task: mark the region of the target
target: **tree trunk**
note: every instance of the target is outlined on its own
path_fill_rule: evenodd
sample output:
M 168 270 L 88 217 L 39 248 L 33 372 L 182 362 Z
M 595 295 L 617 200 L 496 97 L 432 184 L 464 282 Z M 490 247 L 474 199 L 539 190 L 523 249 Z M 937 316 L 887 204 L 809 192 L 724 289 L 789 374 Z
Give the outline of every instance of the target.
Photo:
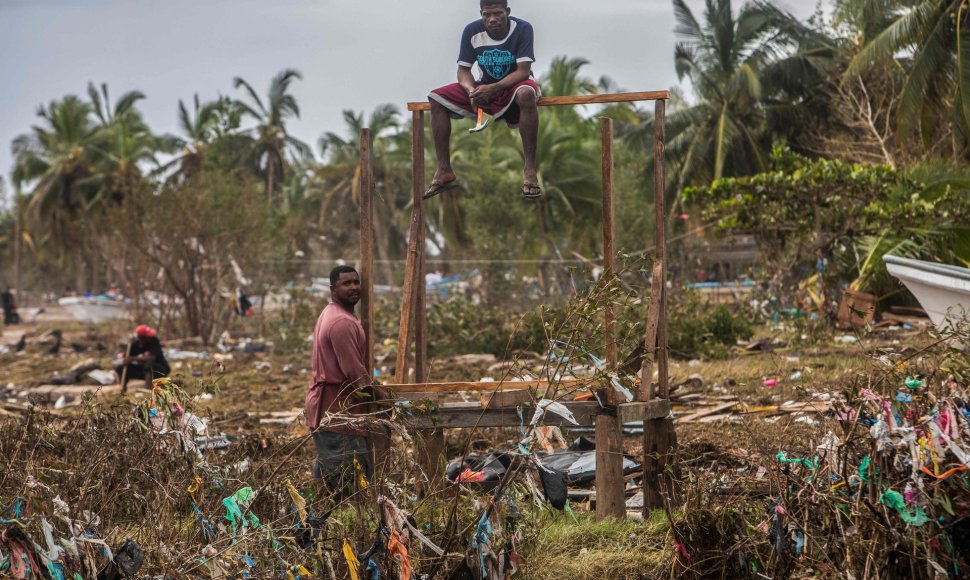
M 274 185 L 276 158 L 271 155 L 267 159 L 267 197 L 271 202 L 274 198 Z

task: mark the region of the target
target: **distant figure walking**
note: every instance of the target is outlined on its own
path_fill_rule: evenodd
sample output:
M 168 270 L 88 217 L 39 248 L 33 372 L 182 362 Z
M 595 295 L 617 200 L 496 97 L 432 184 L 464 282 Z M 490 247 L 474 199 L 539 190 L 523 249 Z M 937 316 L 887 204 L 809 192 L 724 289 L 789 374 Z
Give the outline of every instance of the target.
M 130 343 L 127 355 L 123 355 L 119 364 L 115 369 L 123 388 L 131 379 L 152 381 L 157 378 L 168 376 L 170 372 L 170 367 L 164 356 L 161 343 L 157 337 L 156 331 L 147 325 L 143 324 L 135 328 L 135 337 Z
M 327 413 L 364 414 L 368 412 L 368 404 L 381 392 L 375 388 L 365 360 L 366 342 L 363 328 L 353 311 L 363 294 L 359 273 L 353 267 L 341 265 L 334 268 L 330 274 L 331 303 L 324 308 L 317 321 L 313 337 L 312 366 L 312 378 L 306 394 L 306 425 L 312 430 L 317 456 L 314 466 L 314 476 L 323 479 L 330 491 L 342 493 L 351 482 L 358 481 L 354 476 L 358 468 L 369 478 L 372 472 L 372 463 L 369 455 L 365 431 L 345 425 L 321 425 L 321 421 Z
M 15 325 L 20 323 L 20 318 L 17 312 L 14 296 L 9 288 L 5 288 L 1 294 L 0 292 L 0 306 L 2 306 L 3 314 L 3 323 L 6 325 Z
M 511 127 L 518 126 L 522 140 L 525 163 L 521 193 L 526 199 L 538 199 L 543 194 L 537 180 L 536 153 L 538 130 L 538 113 L 537 102 L 541 91 L 532 74 L 532 64 L 535 60 L 533 27 L 527 21 L 512 17 L 507 0 L 480 0 L 480 19 L 467 25 L 462 34 L 458 59 L 457 82 L 433 90 L 429 96 L 432 129 L 437 159 L 437 168 L 431 184 L 423 197 L 427 199 L 457 186 L 457 179 L 450 162 L 451 118 L 476 118 L 480 108 L 497 120 L 503 120 Z M 481 70 L 480 80 L 475 78 L 472 71 L 475 63 Z

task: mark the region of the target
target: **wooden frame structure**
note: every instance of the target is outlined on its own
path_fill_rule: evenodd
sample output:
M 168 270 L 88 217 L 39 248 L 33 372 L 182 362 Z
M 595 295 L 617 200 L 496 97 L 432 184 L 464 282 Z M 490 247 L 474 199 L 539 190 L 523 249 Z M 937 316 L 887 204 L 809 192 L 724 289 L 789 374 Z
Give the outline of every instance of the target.
M 669 91 L 653 91 L 539 98 L 538 106 L 568 106 L 647 101 L 655 101 L 654 125 L 656 253 L 652 271 L 652 287 L 646 323 L 641 381 L 633 402 L 619 403 L 615 390 L 608 389 L 610 400 L 605 408 L 594 402 L 566 403 L 580 423 L 596 427 L 596 462 L 597 518 L 626 515 L 622 466 L 622 425 L 626 422 L 644 422 L 644 513 L 663 504 L 662 490 L 671 491 L 670 481 L 665 476 L 667 460 L 676 443 L 668 396 L 664 185 L 665 105 L 670 96 Z M 431 110 L 429 102 L 413 102 L 406 107 L 412 114 L 412 209 L 403 290 L 395 380 L 389 388 L 399 393 L 436 393 L 491 389 L 509 401 L 503 406 L 496 397 L 478 404 L 443 404 L 435 414 L 406 419 L 412 427 L 426 431 L 420 459 L 431 480 L 441 477 L 440 456 L 444 447 L 443 428 L 520 426 L 520 419 L 514 407 L 533 401 L 529 390 L 553 387 L 544 381 L 492 383 L 427 383 L 427 348 L 424 269 L 425 225 L 422 196 L 425 189 L 425 111 Z M 374 225 L 371 132 L 366 127 L 360 134 L 360 273 L 364 287 L 361 317 L 367 340 L 367 363 L 372 370 L 374 365 L 373 246 Z M 614 222 L 613 119 L 601 118 L 604 276 L 615 276 Z M 607 335 L 615 334 L 615 314 L 612 304 L 605 308 L 604 322 Z M 617 357 L 615 341 L 606 342 L 606 358 L 609 370 L 616 370 Z M 412 333 L 414 337 L 414 383 L 410 383 L 409 351 Z M 557 424 L 557 416 L 548 415 L 545 424 Z M 658 377 L 656 390 L 652 385 L 655 365 Z

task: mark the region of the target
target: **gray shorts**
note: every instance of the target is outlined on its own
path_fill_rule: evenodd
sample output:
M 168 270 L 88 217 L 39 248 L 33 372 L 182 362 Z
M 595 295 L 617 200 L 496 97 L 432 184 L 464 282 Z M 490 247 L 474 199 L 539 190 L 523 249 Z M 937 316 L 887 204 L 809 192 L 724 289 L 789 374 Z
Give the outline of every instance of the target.
M 324 431 L 318 431 L 313 433 L 317 457 L 313 468 L 314 477 L 323 479 L 332 490 L 341 490 L 348 484 L 352 484 L 357 481 L 354 461 L 355 457 L 369 480 L 372 474 L 370 455 L 365 437 L 349 435 Z

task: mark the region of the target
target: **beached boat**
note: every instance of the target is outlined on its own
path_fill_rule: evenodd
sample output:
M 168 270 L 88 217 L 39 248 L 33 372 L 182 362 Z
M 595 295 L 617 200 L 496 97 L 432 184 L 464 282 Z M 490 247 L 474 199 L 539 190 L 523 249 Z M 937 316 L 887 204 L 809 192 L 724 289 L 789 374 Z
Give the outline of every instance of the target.
M 917 299 L 938 330 L 970 317 L 970 269 L 949 265 L 885 255 L 883 258 L 890 274 L 899 279 Z
M 130 313 L 127 302 L 103 296 L 85 296 L 83 297 L 65 297 L 58 300 L 59 305 L 63 307 L 78 321 L 88 323 L 98 323 L 108 320 L 130 318 Z

